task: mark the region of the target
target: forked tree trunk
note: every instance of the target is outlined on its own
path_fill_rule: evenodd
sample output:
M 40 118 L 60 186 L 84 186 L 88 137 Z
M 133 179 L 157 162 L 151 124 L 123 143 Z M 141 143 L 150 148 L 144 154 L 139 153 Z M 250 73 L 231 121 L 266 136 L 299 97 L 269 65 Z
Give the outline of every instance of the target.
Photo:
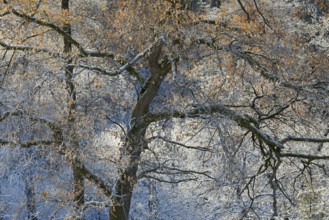
M 162 45 L 160 44 L 154 48 L 153 52 L 150 54 L 149 61 L 150 76 L 144 85 L 142 90 L 140 92 L 139 97 L 133 110 L 131 118 L 132 124 L 131 128 L 128 132 L 126 142 L 123 150 L 121 154 L 121 158 L 128 159 L 129 163 L 123 170 L 116 186 L 116 193 L 117 199 L 114 200 L 114 204 L 111 208 L 110 215 L 110 220 L 126 220 L 129 218 L 129 214 L 134 187 L 137 182 L 137 172 L 141 154 L 147 146 L 145 139 L 145 134 L 148 124 L 144 120 L 145 115 L 148 113 L 150 104 L 157 94 L 161 83 L 168 71 L 163 68 L 158 64 L 162 49 Z

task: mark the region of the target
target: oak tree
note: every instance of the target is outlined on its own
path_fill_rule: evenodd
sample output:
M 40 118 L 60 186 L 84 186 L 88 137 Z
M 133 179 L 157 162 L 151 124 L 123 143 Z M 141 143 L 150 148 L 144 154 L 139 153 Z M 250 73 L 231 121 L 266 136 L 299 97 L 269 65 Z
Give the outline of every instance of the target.
M 107 213 L 109 219 L 126 219 L 138 212 L 141 202 L 136 199 L 137 187 L 147 180 L 150 197 L 148 201 L 149 217 L 155 219 L 159 216 L 169 219 L 180 215 L 172 209 L 170 213 L 157 211 L 162 200 L 172 201 L 165 192 L 168 183 L 178 191 L 182 185 L 195 193 L 185 197 L 197 199 L 196 210 L 193 214 L 196 219 L 241 218 L 264 218 L 282 216 L 295 218 L 327 216 L 326 203 L 318 205 L 328 192 L 322 185 L 326 183 L 328 161 L 328 93 L 329 89 L 328 60 L 325 41 L 327 33 L 320 27 L 327 23 L 328 6 L 325 1 L 275 1 L 261 0 L 191 1 L 169 0 L 154 1 L 116 0 L 64 0 L 60 1 L 34 0 L 3 0 L 1 4 L 1 23 L 0 42 L 2 60 L 1 64 L 0 143 L 2 147 L 1 156 L 9 170 L 0 174 L 5 177 L 1 184 L 10 189 L 5 180 L 15 173 L 9 169 L 15 158 L 21 165 L 14 169 L 23 171 L 27 214 L 16 211 L 18 218 L 37 219 L 68 216 L 78 219 L 94 218 L 97 209 Z M 19 210 L 21 202 L 17 200 L 14 208 L 1 203 L 2 216 L 15 215 L 9 210 Z M 56 211 L 44 208 L 51 203 Z M 21 155 L 27 155 L 25 160 L 19 159 Z M 9 151 L 17 156 L 8 157 Z

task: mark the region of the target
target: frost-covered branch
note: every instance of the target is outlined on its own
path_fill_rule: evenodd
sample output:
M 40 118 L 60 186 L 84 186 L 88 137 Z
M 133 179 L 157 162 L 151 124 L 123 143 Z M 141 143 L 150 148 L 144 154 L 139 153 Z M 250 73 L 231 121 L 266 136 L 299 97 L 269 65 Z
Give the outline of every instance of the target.
M 171 184 L 176 184 L 184 182 L 193 181 L 195 181 L 199 179 L 197 178 L 190 178 L 175 180 L 167 180 L 152 176 L 148 175 L 145 175 L 142 177 L 152 179 L 157 181 L 160 182 Z
M 69 34 L 59 26 L 53 23 L 41 20 L 36 18 L 20 12 L 16 10 L 13 6 L 9 6 L 10 12 L 18 17 L 22 18 L 30 22 L 32 22 L 42 26 L 48 27 L 55 31 L 66 39 L 75 46 L 77 47 L 81 54 L 81 56 L 100 57 L 107 57 L 114 58 L 115 56 L 114 54 L 110 53 L 106 53 L 94 50 L 90 50 L 84 49 L 82 45 Z M 5 4 L 8 4 L 8 1 L 4 1 Z
M 111 76 L 115 76 L 119 75 L 123 72 L 126 71 L 137 78 L 141 83 L 144 83 L 146 79 L 144 79 L 146 78 L 132 67 L 136 64 L 136 63 L 142 59 L 147 57 L 152 49 L 153 51 L 154 47 L 160 44 L 164 44 L 165 42 L 164 38 L 160 38 L 160 39 L 151 44 L 151 45 L 141 52 L 137 54 L 134 58 L 127 62 L 125 59 L 119 56 L 114 56 L 113 59 L 122 65 L 121 67 L 116 70 L 111 71 L 95 66 L 83 64 L 82 63 L 78 64 L 69 64 L 66 66 L 71 67 L 78 67 L 86 69 L 93 71 L 102 75 Z M 91 52 L 93 51 L 89 51 L 89 53 L 96 53 L 97 51 Z
M 283 148 L 283 144 L 277 140 L 276 140 L 269 135 L 257 128 L 257 124 L 258 124 L 257 120 L 248 115 L 244 115 L 237 112 L 220 104 L 215 104 L 217 105 L 201 106 L 185 112 L 176 111 L 170 112 L 155 113 L 151 113 L 147 115 L 145 120 L 149 123 L 166 119 L 173 118 L 180 118 L 199 117 L 206 114 L 214 114 L 216 113 L 228 118 L 236 122 L 240 127 L 245 128 L 250 131 L 254 134 L 275 151 L 279 149 Z
M 215 178 L 209 175 L 207 171 L 203 172 L 192 170 L 186 170 L 173 167 L 163 166 L 159 167 L 157 168 L 159 169 L 155 169 L 147 170 L 143 171 L 138 177 L 139 178 L 149 177 L 151 176 L 147 174 L 150 173 L 152 173 L 160 175 L 199 175 L 207 177 L 207 178 L 215 180 Z M 192 179 L 194 179 L 193 177 Z
M 96 175 L 89 169 L 76 157 L 72 153 L 67 147 L 64 142 L 63 130 L 60 125 L 55 122 L 39 117 L 28 114 L 20 110 L 10 112 L 6 112 L 0 116 L 0 122 L 9 117 L 10 116 L 23 116 L 21 115 L 27 116 L 30 120 L 41 123 L 47 126 L 53 132 L 53 136 L 54 140 L 53 141 L 45 140 L 38 140 L 22 143 L 19 145 L 24 148 L 31 147 L 37 145 L 46 145 L 55 144 L 58 148 L 58 152 L 66 157 L 66 159 L 70 161 L 74 160 L 75 165 L 74 169 L 76 169 L 91 182 L 95 183 L 98 187 L 102 189 L 104 194 L 107 196 L 111 196 L 112 192 L 112 187 L 108 185 L 108 183 L 101 178 Z M 15 144 L 14 142 L 9 141 L 0 139 L 0 145 Z
M 4 47 L 7 50 L 14 50 L 27 51 L 38 52 L 42 52 L 50 54 L 51 56 L 58 57 L 63 56 L 62 54 L 55 52 L 52 51 L 46 48 L 30 46 L 18 45 L 12 45 L 5 42 L 1 40 L 0 41 L 0 46 Z
M 162 37 L 161 37 L 141 52 L 137 54 L 134 58 L 127 62 L 121 57 L 117 56 L 113 56 L 114 60 L 118 62 L 123 65 L 118 69 L 113 71 L 111 71 L 105 70 L 101 68 L 84 64 L 69 64 L 68 66 L 80 67 L 83 68 L 98 72 L 101 74 L 111 76 L 116 76 L 127 70 L 129 72 L 133 75 L 135 75 L 137 79 L 144 83 L 145 79 L 142 75 L 132 68 L 137 62 L 144 58 L 148 56 L 153 49 L 160 44 L 164 44 L 165 42 L 164 38 Z M 87 52 L 90 53 L 97 53 L 97 51 L 92 52 L 92 51 Z

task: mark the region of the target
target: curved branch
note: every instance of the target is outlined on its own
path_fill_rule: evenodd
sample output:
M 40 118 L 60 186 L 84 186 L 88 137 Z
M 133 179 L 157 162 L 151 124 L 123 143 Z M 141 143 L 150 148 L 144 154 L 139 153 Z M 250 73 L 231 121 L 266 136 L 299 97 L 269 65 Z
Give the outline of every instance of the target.
M 241 1 L 242 0 L 237 0 L 241 8 L 246 15 L 247 16 L 247 20 L 250 21 L 250 16 L 248 12 L 245 8 Z
M 48 27 L 55 31 L 59 34 L 63 36 L 67 41 L 73 44 L 73 45 L 77 47 L 81 54 L 81 56 L 101 57 L 106 57 L 115 58 L 114 54 L 110 53 L 105 53 L 93 50 L 88 50 L 84 49 L 80 43 L 76 40 L 62 28 L 59 26 L 53 23 L 40 20 L 34 17 L 27 15 L 16 10 L 11 6 L 10 7 L 10 12 L 15 15 L 28 21 L 31 22 L 38 24 L 42 26 Z M 8 4 L 7 1 L 4 1 L 5 4 Z

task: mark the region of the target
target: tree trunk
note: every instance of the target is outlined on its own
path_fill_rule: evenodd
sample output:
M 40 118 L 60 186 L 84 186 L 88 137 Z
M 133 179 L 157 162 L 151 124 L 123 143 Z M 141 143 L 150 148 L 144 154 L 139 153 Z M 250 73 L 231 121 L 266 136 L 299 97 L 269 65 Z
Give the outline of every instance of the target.
M 25 187 L 25 192 L 27 201 L 26 202 L 28 214 L 28 219 L 31 220 L 38 220 L 37 216 L 36 201 L 34 185 L 33 171 L 34 167 L 30 165 L 29 165 L 24 173 L 25 179 L 24 177 Z M 29 157 L 32 156 L 33 153 L 31 149 L 28 149 L 28 153 L 27 153 Z M 0 218 L 1 220 L 1 216 Z
M 76 91 L 74 83 L 73 74 L 74 67 L 68 67 L 68 64 L 72 64 L 72 59 L 68 59 L 66 63 L 65 71 L 66 79 L 66 88 L 69 94 L 69 98 L 67 103 L 68 113 L 68 127 L 69 141 L 68 145 L 69 149 L 72 153 L 73 158 L 72 158 L 73 181 L 73 185 L 75 208 L 75 214 L 79 216 L 82 207 L 84 203 L 84 180 L 83 176 L 76 167 L 78 166 L 74 158 L 78 155 L 79 146 L 78 139 L 75 127 L 76 121 Z M 64 37 L 64 50 L 63 48 L 64 53 L 72 53 L 72 44 L 69 40 Z M 61 10 L 69 10 L 69 0 L 62 0 Z M 63 27 L 64 31 L 70 35 L 71 35 L 71 25 L 67 23 Z M 76 219 L 83 219 L 83 217 L 76 217 Z
M 137 182 L 137 177 L 138 165 L 140 160 L 140 156 L 142 152 L 142 150 L 146 147 L 144 139 L 146 129 L 144 128 L 135 127 L 129 131 L 128 137 L 126 141 L 126 145 L 124 151 L 126 152 L 122 152 L 121 159 L 129 157 L 129 165 L 123 170 L 119 180 L 118 181 L 116 187 L 116 196 L 120 199 L 116 199 L 115 203 L 111 210 L 111 215 L 110 220 L 125 220 L 129 218 L 129 214 L 132 196 L 133 191 L 134 187 Z
M 157 94 L 162 81 L 168 72 L 161 67 L 158 62 L 162 51 L 162 45 L 160 44 L 159 46 L 155 47 L 149 58 L 149 62 L 150 76 L 139 93 L 139 97 L 132 112 L 131 121 L 131 128 L 128 132 L 126 142 L 121 153 L 121 158 L 128 159 L 129 163 L 123 170 L 116 186 L 116 194 L 117 198 L 114 202 L 114 204 L 111 208 L 110 215 L 110 220 L 126 220 L 129 218 L 129 214 L 133 190 L 135 185 L 137 182 L 137 172 L 141 154 L 147 146 L 145 139 L 145 135 L 148 124 L 144 120 L 145 115 L 148 113 L 150 104 Z

